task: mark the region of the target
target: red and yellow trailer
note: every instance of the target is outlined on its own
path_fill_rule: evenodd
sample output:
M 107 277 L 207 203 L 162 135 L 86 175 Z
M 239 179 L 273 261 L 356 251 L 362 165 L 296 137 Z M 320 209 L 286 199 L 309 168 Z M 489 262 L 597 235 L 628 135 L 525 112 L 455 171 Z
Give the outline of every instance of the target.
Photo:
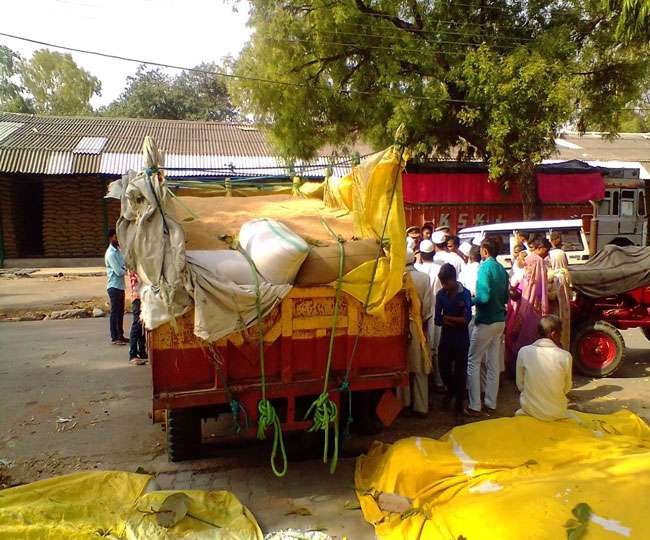
M 166 421 L 168 453 L 172 462 L 197 456 L 203 436 L 203 420 L 223 414 L 234 414 L 236 425 L 246 414 L 249 424 L 238 432 L 241 437 L 255 437 L 259 402 L 262 396 L 258 327 L 254 326 L 210 344 L 193 334 L 193 309 L 187 314 L 177 320 L 175 328 L 168 324 L 149 332 L 148 339 L 153 381 L 153 419 L 159 422 Z M 306 430 L 313 424 L 304 418 L 309 406 L 322 393 L 335 307 L 335 290 L 331 287 L 296 287 L 263 321 L 265 380 L 266 397 L 275 406 L 283 431 Z M 358 393 L 381 392 L 408 384 L 407 353 L 409 310 L 406 291 L 402 290 L 386 304 L 384 317 L 363 315 L 363 304 L 342 292 L 336 325 L 328 396 L 341 409 L 341 389 L 349 390 L 352 396 Z

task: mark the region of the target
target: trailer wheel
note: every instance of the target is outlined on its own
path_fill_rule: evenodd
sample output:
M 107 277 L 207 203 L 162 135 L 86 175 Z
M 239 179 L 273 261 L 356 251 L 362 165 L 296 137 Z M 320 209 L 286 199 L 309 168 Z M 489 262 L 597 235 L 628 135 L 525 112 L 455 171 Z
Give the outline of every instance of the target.
M 196 458 L 199 456 L 201 447 L 201 417 L 197 410 L 189 408 L 189 409 L 167 410 L 167 427 L 166 431 L 167 441 L 167 448 L 169 460 L 173 462 L 182 461 Z
M 622 336 L 616 327 L 604 321 L 594 321 L 579 328 L 574 338 L 572 350 L 574 360 L 579 371 L 585 375 L 595 377 L 605 377 L 614 373 L 622 364 L 625 354 L 625 344 Z

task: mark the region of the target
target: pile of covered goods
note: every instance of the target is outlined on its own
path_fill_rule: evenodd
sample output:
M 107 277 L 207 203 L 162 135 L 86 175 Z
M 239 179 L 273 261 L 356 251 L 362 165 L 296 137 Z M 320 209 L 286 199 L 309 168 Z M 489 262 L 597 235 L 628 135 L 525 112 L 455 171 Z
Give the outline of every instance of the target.
M 343 290 L 366 304 L 368 313 L 377 313 L 401 289 L 404 263 L 403 244 L 404 215 L 401 192 L 387 181 L 377 182 L 374 191 L 367 188 L 374 178 L 387 178 L 386 172 L 401 169 L 402 161 L 393 148 L 376 154 L 357 168 L 358 191 L 363 194 L 353 212 L 343 206 L 334 209 L 324 204 L 322 190 L 315 190 L 322 199 L 283 195 L 239 198 L 178 197 L 168 188 L 164 174 L 163 160 L 152 140 L 147 138 L 143 147 L 146 169 L 139 174 L 131 173 L 110 185 L 108 196 L 121 200 L 121 215 L 116 228 L 127 266 L 137 271 L 143 284 L 141 294 L 143 302 L 142 319 L 147 329 L 155 329 L 194 308 L 194 334 L 207 341 L 216 341 L 231 333 L 242 330 L 265 316 L 296 286 L 327 285 L 341 279 Z M 380 245 L 381 234 L 396 241 Z M 402 175 L 392 174 L 393 185 Z

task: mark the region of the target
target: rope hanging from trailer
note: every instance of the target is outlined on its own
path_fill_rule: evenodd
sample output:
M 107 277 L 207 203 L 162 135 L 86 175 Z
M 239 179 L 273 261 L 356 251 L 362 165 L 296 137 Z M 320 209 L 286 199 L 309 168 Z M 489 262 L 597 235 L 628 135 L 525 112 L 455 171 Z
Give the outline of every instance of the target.
M 338 462 L 339 444 L 339 432 L 338 409 L 336 404 L 329 396 L 329 380 L 333 355 L 335 336 L 339 318 L 342 283 L 345 265 L 344 239 L 335 233 L 321 217 L 321 222 L 337 242 L 339 254 L 339 267 L 335 290 L 335 301 L 326 367 L 324 377 L 323 390 L 316 400 L 311 405 L 304 416 L 305 420 L 313 413 L 313 426 L 307 431 L 314 432 L 322 430 L 324 434 L 323 463 L 327 464 L 328 458 L 330 423 L 334 428 L 334 445 L 330 467 L 330 473 L 334 474 Z
M 209 355 L 215 367 L 217 378 L 221 379 L 232 414 L 233 418 L 233 430 L 235 434 L 239 434 L 242 430 L 242 425 L 239 420 L 243 418 L 243 430 L 249 430 L 249 420 L 247 411 L 243 404 L 234 397 L 227 382 L 227 376 L 222 372 L 223 358 L 211 342 L 208 346 Z
M 349 378 L 353 361 L 357 352 L 364 321 L 366 316 L 372 290 L 376 277 L 379 261 L 383 254 L 384 238 L 387 228 L 391 211 L 397 188 L 403 158 L 404 146 L 400 144 L 397 148 L 399 154 L 399 158 L 389 200 L 386 216 L 384 221 L 377 253 L 375 259 L 366 297 L 358 326 L 358 330 L 354 340 L 353 347 L 347 362 L 346 370 L 344 379 L 337 390 L 341 392 L 348 391 L 349 416 L 346 422 L 345 435 L 349 436 L 350 425 L 353 421 L 352 415 L 351 394 L 351 390 L 349 384 Z
M 258 405 L 258 424 L 257 437 L 260 441 L 266 439 L 266 430 L 273 425 L 274 430 L 273 441 L 271 456 L 271 466 L 274 473 L 277 477 L 282 477 L 286 474 L 288 465 L 280 420 L 274 407 L 266 396 L 265 366 L 264 343 L 264 333 L 262 317 L 260 282 L 257 270 L 254 263 L 247 252 L 243 249 L 238 250 L 242 253 L 249 263 L 253 276 L 255 288 L 256 300 L 257 324 L 260 361 L 261 399 Z M 281 454 L 282 464 L 282 468 L 278 469 L 276 465 L 276 460 L 278 448 Z

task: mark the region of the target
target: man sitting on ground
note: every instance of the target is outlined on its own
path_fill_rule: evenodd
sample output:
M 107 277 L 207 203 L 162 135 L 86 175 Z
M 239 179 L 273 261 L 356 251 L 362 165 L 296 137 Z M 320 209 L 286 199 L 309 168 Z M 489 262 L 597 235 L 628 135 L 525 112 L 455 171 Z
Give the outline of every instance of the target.
M 515 415 L 528 415 L 544 421 L 549 421 L 566 418 L 567 408 L 567 401 L 566 394 L 572 389 L 572 359 L 571 354 L 561 348 L 562 321 L 556 315 L 549 315 L 541 318 L 538 328 L 539 339 L 532 344 L 521 348 L 518 354 L 516 370 L 516 380 L 517 386 L 521 393 L 520 398 L 521 409 L 517 411 Z

